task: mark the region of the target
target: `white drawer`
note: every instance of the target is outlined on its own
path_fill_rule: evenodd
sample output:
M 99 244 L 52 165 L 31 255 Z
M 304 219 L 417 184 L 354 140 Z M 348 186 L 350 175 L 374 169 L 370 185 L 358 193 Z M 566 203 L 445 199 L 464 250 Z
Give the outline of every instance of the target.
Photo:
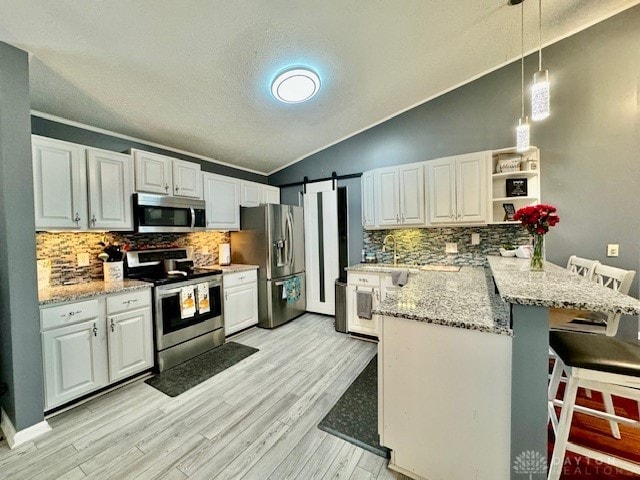
M 42 308 L 40 309 L 41 329 L 44 331 L 53 328 L 78 323 L 82 321 L 93 319 L 100 316 L 100 304 L 98 299 Z
M 348 285 L 360 285 L 365 286 L 376 287 L 380 285 L 380 277 L 378 274 L 374 274 L 357 272 L 348 272 Z
M 145 288 L 145 289 L 116 294 L 107 296 L 106 303 L 107 301 L 107 314 L 114 314 L 123 311 L 147 307 L 151 305 L 151 288 Z
M 241 285 L 254 282 L 257 282 L 257 269 L 252 270 L 230 273 L 225 273 L 223 277 L 223 284 L 225 288 Z

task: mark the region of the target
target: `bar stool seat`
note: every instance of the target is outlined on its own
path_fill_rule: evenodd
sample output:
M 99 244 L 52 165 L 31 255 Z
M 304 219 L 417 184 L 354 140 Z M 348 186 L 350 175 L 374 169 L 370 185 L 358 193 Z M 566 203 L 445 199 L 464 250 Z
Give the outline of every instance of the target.
M 640 465 L 569 441 L 569 434 L 574 411 L 639 428 L 640 421 L 620 416 L 611 408 L 604 412 L 575 405 L 577 393 L 579 387 L 601 391 L 605 399 L 615 395 L 640 401 L 640 346 L 634 343 L 621 341 L 602 335 L 572 332 L 550 331 L 550 345 L 568 378 L 563 400 L 554 399 L 557 385 L 550 384 L 549 411 L 556 423 L 556 439 L 548 476 L 548 480 L 559 480 L 566 450 L 636 473 L 640 473 Z M 559 422 L 555 416 L 555 406 L 562 406 Z
M 577 368 L 583 368 L 624 375 L 640 377 L 640 346 L 631 343 L 613 340 L 605 336 L 588 334 L 576 334 L 569 332 L 551 331 L 550 336 L 550 345 L 566 365 Z

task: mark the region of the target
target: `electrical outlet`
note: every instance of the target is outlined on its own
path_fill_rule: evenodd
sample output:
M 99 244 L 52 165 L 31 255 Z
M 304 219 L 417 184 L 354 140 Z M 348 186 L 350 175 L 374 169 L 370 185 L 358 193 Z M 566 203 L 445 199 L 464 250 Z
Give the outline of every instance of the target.
M 619 244 L 607 244 L 607 257 L 618 257 L 619 255 Z
M 89 266 L 90 264 L 90 258 L 89 253 L 84 252 L 86 253 L 78 253 L 77 256 L 77 261 L 78 267 L 82 267 Z
M 471 245 L 479 245 L 480 243 L 480 237 L 478 233 L 472 233 L 471 236 Z
M 445 253 L 458 253 L 457 244 L 458 243 L 446 243 L 445 248 Z

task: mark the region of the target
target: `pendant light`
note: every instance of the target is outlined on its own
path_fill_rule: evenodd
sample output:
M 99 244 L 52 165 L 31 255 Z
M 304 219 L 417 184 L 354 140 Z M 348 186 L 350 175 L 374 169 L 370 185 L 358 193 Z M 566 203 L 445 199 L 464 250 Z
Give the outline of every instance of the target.
M 524 105 L 524 0 L 521 3 L 521 115 L 516 131 L 516 149 L 519 153 L 528 150 L 530 143 L 530 128 L 528 118 L 525 114 Z
M 539 0 L 539 49 L 538 53 L 539 67 L 533 78 L 533 84 L 531 90 L 531 95 L 532 105 L 531 116 L 533 121 L 538 121 L 546 119 L 550 113 L 550 87 L 547 70 L 542 68 L 542 0 Z

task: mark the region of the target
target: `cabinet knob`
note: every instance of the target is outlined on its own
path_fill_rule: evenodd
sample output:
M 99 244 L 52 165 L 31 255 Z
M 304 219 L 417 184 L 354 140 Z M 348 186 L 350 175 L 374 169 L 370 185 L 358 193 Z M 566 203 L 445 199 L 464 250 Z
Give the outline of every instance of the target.
M 111 332 L 114 332 L 115 331 L 115 327 L 114 322 L 112 317 L 110 320 L 110 324 Z
M 95 322 L 94 324 L 93 322 L 93 327 L 92 332 L 93 330 L 94 337 L 97 337 L 98 329 Z
M 92 226 L 95 226 L 97 221 L 96 216 L 95 218 L 95 213 L 93 216 L 92 214 L 92 218 L 91 220 Z
M 224 295 L 225 300 L 228 300 L 228 292 L 225 292 Z
M 178 192 L 180 188 L 178 187 L 180 186 L 176 186 L 175 188 L 175 192 Z
M 165 191 L 168 191 L 169 187 L 168 184 L 165 184 Z
M 79 223 L 81 219 L 78 213 L 77 212 L 75 214 L 74 221 L 76 224 L 80 224 Z
M 401 214 L 401 220 L 403 224 L 405 222 L 405 218 L 404 214 Z

